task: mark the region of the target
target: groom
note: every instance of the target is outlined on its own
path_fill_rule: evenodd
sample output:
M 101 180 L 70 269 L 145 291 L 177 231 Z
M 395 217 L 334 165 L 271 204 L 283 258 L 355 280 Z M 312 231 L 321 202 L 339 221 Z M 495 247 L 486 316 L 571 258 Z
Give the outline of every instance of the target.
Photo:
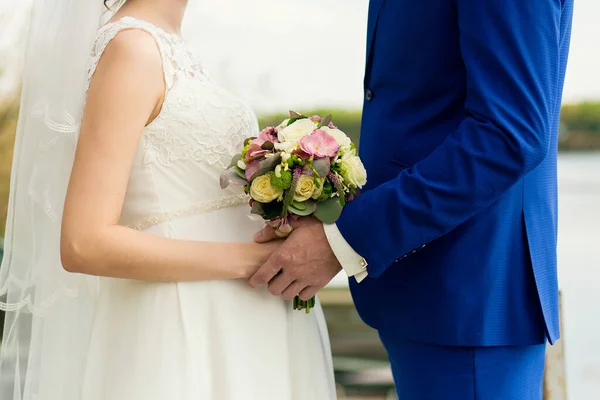
M 559 338 L 556 256 L 557 222 L 557 140 L 561 98 L 570 37 L 573 0 L 462 0 L 416 1 L 370 0 L 365 91 L 360 152 L 370 178 L 362 195 L 347 205 L 336 225 L 325 226 L 311 218 L 297 221 L 294 232 L 248 283 L 255 287 L 268 283 L 270 292 L 288 299 L 298 294 L 307 300 L 343 268 L 351 278 L 351 289 L 358 311 L 365 322 L 377 329 L 390 357 L 399 398 L 403 400 L 517 400 L 542 399 L 545 341 L 552 343 Z M 257 235 L 256 241 L 272 240 L 274 233 L 266 228 Z

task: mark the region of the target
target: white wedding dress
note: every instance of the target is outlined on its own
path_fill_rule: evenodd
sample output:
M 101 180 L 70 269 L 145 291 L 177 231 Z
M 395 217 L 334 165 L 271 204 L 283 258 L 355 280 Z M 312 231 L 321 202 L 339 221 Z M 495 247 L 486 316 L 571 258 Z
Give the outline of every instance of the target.
M 328 333 L 320 304 L 309 314 L 293 310 L 290 303 L 269 294 L 266 289 L 253 290 L 243 281 L 210 281 L 186 283 L 158 283 L 119 279 L 102 279 L 85 366 L 82 400 L 326 400 L 336 398 Z M 182 39 L 143 21 L 127 17 L 99 29 L 93 50 L 88 79 L 92 78 L 96 66 L 106 46 L 122 29 L 141 29 L 154 37 L 162 56 L 167 92 L 161 113 L 144 131 L 133 163 L 120 224 L 155 235 L 184 240 L 230 242 L 250 240 L 262 224 L 249 220 L 247 198 L 240 191 L 219 189 L 219 176 L 234 155 L 240 151 L 244 139 L 257 133 L 257 121 L 249 107 L 208 78 Z

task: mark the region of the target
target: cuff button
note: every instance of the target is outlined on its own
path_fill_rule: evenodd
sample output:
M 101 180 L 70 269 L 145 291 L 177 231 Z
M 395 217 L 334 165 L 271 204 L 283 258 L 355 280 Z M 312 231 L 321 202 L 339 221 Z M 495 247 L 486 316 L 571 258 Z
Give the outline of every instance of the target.
M 366 260 L 363 258 L 361 258 L 360 263 L 361 268 L 363 271 L 367 269 L 368 264 Z

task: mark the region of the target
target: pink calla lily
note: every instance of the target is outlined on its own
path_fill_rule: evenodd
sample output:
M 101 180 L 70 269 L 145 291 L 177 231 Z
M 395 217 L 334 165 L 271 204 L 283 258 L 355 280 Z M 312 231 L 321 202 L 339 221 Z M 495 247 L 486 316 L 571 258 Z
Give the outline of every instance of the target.
M 325 131 L 318 129 L 308 136 L 304 136 L 300 141 L 300 149 L 311 156 L 320 157 L 334 157 L 337 153 L 339 146 L 336 140 L 332 136 L 328 135 Z

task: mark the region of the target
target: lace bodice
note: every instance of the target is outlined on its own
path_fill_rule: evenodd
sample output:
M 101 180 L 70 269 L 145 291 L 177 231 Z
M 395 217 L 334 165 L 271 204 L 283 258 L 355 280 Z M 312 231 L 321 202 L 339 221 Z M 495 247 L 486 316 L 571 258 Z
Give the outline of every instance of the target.
M 234 155 L 240 152 L 245 138 L 256 135 L 258 130 L 256 116 L 246 104 L 216 84 L 206 73 L 181 37 L 168 33 L 152 24 L 129 17 L 124 18 L 100 28 L 92 49 L 92 58 L 88 72 L 88 85 L 104 50 L 113 38 L 123 29 L 139 29 L 145 31 L 155 39 L 162 58 L 167 93 L 160 114 L 145 128 L 135 156 L 121 218 L 121 224 L 142 230 L 169 220 L 246 203 L 246 196 L 233 190 L 224 191 L 219 188 L 219 175 L 227 166 Z

